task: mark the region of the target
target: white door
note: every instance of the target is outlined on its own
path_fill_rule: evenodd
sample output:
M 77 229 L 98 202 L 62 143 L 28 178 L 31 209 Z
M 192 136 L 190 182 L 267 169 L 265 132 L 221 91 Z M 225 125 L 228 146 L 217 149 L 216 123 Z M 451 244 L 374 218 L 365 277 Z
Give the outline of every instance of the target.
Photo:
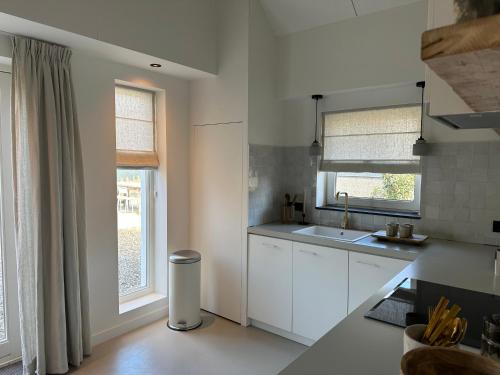
M 191 169 L 191 247 L 201 253 L 201 305 L 203 309 L 237 322 L 241 321 L 242 269 L 242 252 L 243 234 L 242 222 L 243 198 L 243 137 L 245 128 L 243 124 L 195 126 L 193 130 Z
M 292 328 L 292 242 L 274 238 L 250 235 L 248 250 L 248 317 L 253 319 L 290 332 Z
M 14 216 L 12 170 L 12 156 L 10 112 L 10 96 L 11 74 L 0 71 L 0 200 L 0 364 L 12 361 L 20 357 L 19 314 L 18 306 L 16 260 L 14 232 Z
M 317 340 L 347 316 L 348 286 L 348 251 L 294 242 L 293 247 L 293 333 L 300 335 L 313 340 Z
M 349 257 L 349 314 L 382 287 L 407 266 L 411 263 L 407 261 L 366 254 L 350 252 Z

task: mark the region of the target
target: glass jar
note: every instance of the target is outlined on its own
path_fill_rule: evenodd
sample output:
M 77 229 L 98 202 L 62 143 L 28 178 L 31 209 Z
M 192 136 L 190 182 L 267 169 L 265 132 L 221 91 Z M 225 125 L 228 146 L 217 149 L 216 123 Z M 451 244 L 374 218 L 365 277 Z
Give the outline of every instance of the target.
M 481 355 L 492 359 L 500 363 L 500 314 L 494 314 L 484 318 L 483 324 L 483 328 L 481 340 Z

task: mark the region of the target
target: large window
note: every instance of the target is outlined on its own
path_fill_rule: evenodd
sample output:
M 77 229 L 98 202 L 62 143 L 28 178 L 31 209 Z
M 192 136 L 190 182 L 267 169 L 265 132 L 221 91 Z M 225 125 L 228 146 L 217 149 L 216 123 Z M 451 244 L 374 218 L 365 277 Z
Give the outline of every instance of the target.
M 420 105 L 403 106 L 328 113 L 324 113 L 323 138 L 324 150 L 320 166 L 323 182 L 318 188 L 325 189 L 325 205 L 337 205 L 343 203 L 335 200 L 335 193 L 339 191 L 348 193 L 350 197 L 350 204 L 354 206 L 382 209 L 413 211 L 419 211 L 420 199 L 420 158 L 412 154 L 412 145 L 419 136 L 420 118 Z
M 117 86 L 115 90 L 117 169 L 117 199 L 118 237 L 119 293 L 122 302 L 149 293 L 153 291 L 152 242 L 154 226 L 153 217 L 153 204 L 154 196 L 153 189 L 155 169 L 158 165 L 158 158 L 156 153 L 155 128 L 155 96 L 153 92 L 124 86 Z

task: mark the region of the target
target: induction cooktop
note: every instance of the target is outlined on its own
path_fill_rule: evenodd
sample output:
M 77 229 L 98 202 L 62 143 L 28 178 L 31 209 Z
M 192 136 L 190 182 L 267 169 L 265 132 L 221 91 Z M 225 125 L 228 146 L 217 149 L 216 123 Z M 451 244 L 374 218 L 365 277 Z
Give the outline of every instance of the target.
M 468 319 L 468 327 L 463 344 L 479 348 L 480 344 L 483 320 L 484 316 L 500 312 L 500 296 L 424 281 L 416 279 L 404 279 L 397 287 L 366 313 L 364 317 L 403 327 L 413 324 L 421 323 L 426 324 L 428 320 L 427 315 L 428 307 L 436 306 L 441 296 L 445 297 L 450 300 L 450 306 L 457 303 L 462 309 L 458 316 Z

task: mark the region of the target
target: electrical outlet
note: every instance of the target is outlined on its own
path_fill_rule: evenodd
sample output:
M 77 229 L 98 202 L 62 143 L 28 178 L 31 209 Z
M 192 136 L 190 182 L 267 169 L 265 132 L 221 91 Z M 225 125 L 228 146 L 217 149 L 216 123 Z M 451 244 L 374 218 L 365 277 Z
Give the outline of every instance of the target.
M 500 233 L 500 221 L 494 220 L 493 223 L 493 232 Z

